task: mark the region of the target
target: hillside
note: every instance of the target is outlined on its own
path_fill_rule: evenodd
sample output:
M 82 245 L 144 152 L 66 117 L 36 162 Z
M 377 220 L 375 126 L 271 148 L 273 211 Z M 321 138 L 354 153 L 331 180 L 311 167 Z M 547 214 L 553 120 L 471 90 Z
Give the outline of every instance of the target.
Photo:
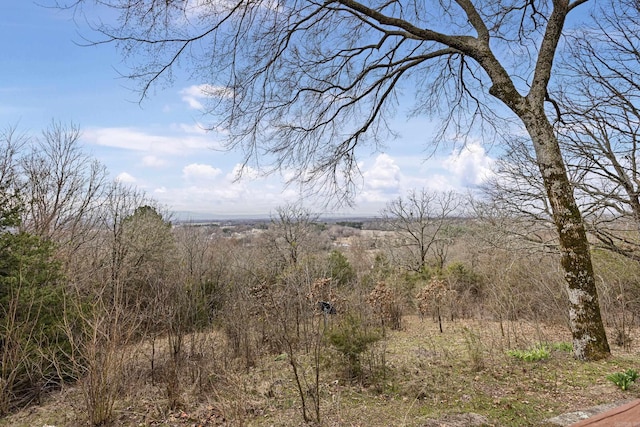
M 627 349 L 614 348 L 610 360 L 586 363 L 575 361 L 565 347 L 569 337 L 568 331 L 559 327 L 522 322 L 501 324 L 488 321 L 465 321 L 445 322 L 443 334 L 432 320 L 406 315 L 401 331 L 387 331 L 386 337 L 363 354 L 362 362 L 368 366 L 384 366 L 385 370 L 372 370 L 358 381 L 345 378 L 345 362 L 333 346 L 321 345 L 319 380 L 320 426 L 415 426 L 456 425 L 539 426 L 549 417 L 603 403 L 616 402 L 640 396 L 640 385 L 634 383 L 628 391 L 621 390 L 605 377 L 616 372 L 640 368 L 638 336 Z M 225 343 L 220 334 L 213 332 L 185 337 L 186 357 L 181 366 L 175 387 L 179 392 L 171 397 L 178 402 L 171 410 L 167 385 L 156 380 L 166 373 L 167 359 L 156 359 L 154 386 L 149 363 L 152 358 L 150 343 L 126 350 L 126 387 L 121 390 L 115 403 L 115 425 L 130 426 L 302 426 L 301 403 L 288 355 L 263 355 L 254 366 L 247 369 L 225 355 Z M 70 386 L 44 397 L 42 403 L 0 420 L 0 426 L 77 426 L 88 425 L 81 386 Z M 550 358 L 538 361 L 525 361 L 506 353 L 510 349 L 533 349 L 537 343 L 546 343 L 550 351 Z M 312 360 L 301 357 L 298 363 L 307 394 L 307 406 L 312 401 L 314 376 Z M 338 316 L 330 320 L 329 329 L 339 322 Z M 157 342 L 156 353 L 165 344 Z

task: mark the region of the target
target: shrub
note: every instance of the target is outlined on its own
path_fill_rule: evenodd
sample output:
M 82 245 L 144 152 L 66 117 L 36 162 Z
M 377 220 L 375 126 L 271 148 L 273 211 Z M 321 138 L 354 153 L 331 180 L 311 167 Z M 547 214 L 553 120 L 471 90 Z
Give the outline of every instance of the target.
M 442 313 L 445 306 L 451 307 L 456 297 L 456 291 L 448 288 L 446 281 L 433 277 L 427 284 L 416 296 L 418 307 L 421 317 L 423 317 L 431 312 L 438 321 L 440 332 L 443 333 L 442 318 Z
M 377 283 L 373 291 L 369 294 L 368 301 L 372 307 L 374 312 L 378 317 L 383 327 L 388 326 L 394 330 L 400 330 L 402 327 L 402 308 L 395 291 L 382 281 Z
M 382 338 L 380 333 L 376 330 L 369 329 L 365 327 L 360 319 L 352 315 L 347 315 L 341 323 L 328 334 L 328 338 L 333 347 L 344 356 L 348 364 L 347 369 L 349 378 L 362 378 L 362 373 L 361 356 L 374 343 L 378 341 Z
M 355 280 L 356 274 L 347 257 L 341 252 L 337 250 L 332 250 L 329 255 L 328 262 L 330 277 L 334 279 L 338 285 L 346 285 Z
M 478 334 L 468 328 L 464 328 L 465 342 L 467 350 L 469 354 L 471 366 L 472 371 L 477 372 L 482 371 L 485 367 L 484 356 L 483 358 L 484 348 L 481 338 Z
M 35 236 L 23 232 L 17 233 L 5 232 L 0 235 L 0 327 L 0 415 L 38 400 L 41 391 L 59 386 L 61 382 L 74 376 L 69 363 L 70 345 L 61 328 L 65 296 L 62 284 L 59 264 L 53 258 L 53 245 Z

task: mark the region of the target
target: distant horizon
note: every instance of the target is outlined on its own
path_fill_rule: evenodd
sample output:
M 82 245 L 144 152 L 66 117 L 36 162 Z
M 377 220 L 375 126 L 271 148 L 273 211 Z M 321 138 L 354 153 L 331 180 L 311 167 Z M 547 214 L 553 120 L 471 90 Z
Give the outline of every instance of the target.
M 203 222 L 210 221 L 212 222 L 224 220 L 269 220 L 273 217 L 272 213 L 260 214 L 256 213 L 238 214 L 210 214 L 206 213 L 169 211 L 175 219 L 175 220 L 183 223 L 194 222 Z M 343 213 L 334 213 L 328 212 L 320 213 L 312 212 L 312 214 L 316 215 L 320 218 L 340 220 L 377 219 L 381 217 L 379 213 L 375 214 Z

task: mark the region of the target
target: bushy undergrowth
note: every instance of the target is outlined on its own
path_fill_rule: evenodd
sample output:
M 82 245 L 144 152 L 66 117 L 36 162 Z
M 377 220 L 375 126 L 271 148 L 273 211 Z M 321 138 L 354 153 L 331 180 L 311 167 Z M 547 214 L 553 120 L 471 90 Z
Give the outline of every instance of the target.
M 550 344 L 551 349 L 554 350 L 565 352 L 572 352 L 573 348 L 573 347 L 572 343 L 568 342 L 555 342 Z
M 95 425 L 111 422 L 118 416 L 117 404 L 134 392 L 129 384 L 131 359 L 136 357 L 128 349 L 150 346 L 142 361 L 146 369 L 137 369 L 138 385 L 158 388 L 160 399 L 153 404 L 166 413 L 184 408 L 188 393 L 197 389 L 209 396 L 227 377 L 226 371 L 239 375 L 263 369 L 264 360 L 286 354 L 287 376 L 278 386 L 272 384 L 266 394 L 276 396 L 284 383 L 296 384 L 295 393 L 287 396 L 291 406 L 302 407 L 303 420 L 321 422 L 322 395 L 326 398 L 325 376 L 342 383 L 393 394 L 403 388 L 395 382 L 403 373 L 387 362 L 387 344 L 394 334 L 402 333 L 406 316 L 419 311 L 426 325 L 433 317 L 444 340 L 459 321 L 477 318 L 496 320 L 501 327 L 499 353 L 519 345 L 519 323 L 524 319 L 553 323 L 563 317 L 561 276 L 552 267 L 553 255 L 529 263 L 508 252 L 471 253 L 475 246 L 467 244 L 456 253 L 460 258 L 436 268 L 427 266 L 416 272 L 402 271 L 375 241 L 350 235 L 350 246 L 331 247 L 321 238 L 315 245 L 286 240 L 281 229 L 267 228 L 264 233 L 235 240 L 233 230 L 216 236 L 210 229 L 173 231 L 158 213 L 145 206 L 132 210 L 121 231 L 96 243 L 91 256 L 70 258 L 79 264 L 65 265 L 55 245 L 23 236 L 11 244 L 23 251 L 2 259 L 2 284 L 3 324 L 3 397 L 0 408 L 4 413 L 36 401 L 40 392 L 61 385 L 63 380 L 75 381 L 84 394 L 86 420 Z M 482 340 L 482 328 L 469 328 L 460 334 L 457 352 L 464 355 L 464 368 L 475 376 L 489 374 L 495 349 Z M 546 343 L 531 348 L 508 350 L 509 356 L 526 362 L 561 357 L 552 351 L 571 351 L 568 343 L 549 343 L 540 335 L 534 340 Z M 215 349 L 186 338 L 214 330 L 219 340 Z M 628 317 L 618 317 L 627 334 L 631 331 L 629 304 L 608 301 Z M 439 365 L 452 360 L 454 350 L 443 350 L 439 359 L 428 362 Z M 240 404 L 230 405 L 225 408 L 240 417 L 247 416 Z M 431 385 L 452 380 L 442 372 L 438 372 Z M 322 311 L 320 302 L 329 303 L 333 310 Z M 412 355 L 423 344 L 402 351 Z M 323 228 L 311 227 L 306 239 Z M 214 356 L 215 365 L 204 362 Z M 631 302 L 629 287 L 624 297 Z
M 498 322 L 457 320 L 443 335 L 435 323 L 410 316 L 405 319 L 407 327 L 401 331 L 389 333 L 385 339 L 370 343 L 359 356 L 363 377 L 355 380 L 349 373 L 348 359 L 326 339 L 319 364 L 319 387 L 312 387 L 316 362 L 312 353 L 298 352 L 294 355 L 308 405 L 317 397 L 321 420 L 309 422 L 321 425 L 352 424 L 374 426 L 404 425 L 419 426 L 445 423 L 457 414 L 470 413 L 481 415 L 488 425 L 519 427 L 543 424 L 544 420 L 560 413 L 624 398 L 623 391 L 612 383 L 602 381 L 607 373 L 617 369 L 624 372 L 636 363 L 632 353 L 599 362 L 578 362 L 568 353 L 560 350 L 545 362 L 522 365 L 504 357 L 505 338 L 500 336 Z M 141 424 L 186 426 L 199 425 L 298 425 L 303 421 L 300 415 L 301 399 L 291 370 L 289 353 L 260 355 L 250 370 L 234 357 L 226 339 L 219 329 L 185 335 L 180 361 L 174 366 L 171 345 L 165 337 L 155 341 L 155 383 L 150 374 L 153 349 L 149 341 L 119 348 L 127 350 L 121 365 L 124 376 L 113 383 L 117 392 L 111 414 L 111 425 L 136 426 Z M 55 425 L 59 426 L 86 425 L 87 414 L 81 402 L 83 386 L 65 389 L 64 394 L 46 399 L 57 404 L 18 414 L 24 418 L 10 418 L 0 426 Z M 377 352 L 384 343 L 386 350 L 386 371 L 372 369 L 372 352 Z M 527 325 L 519 330 L 519 342 L 530 342 L 542 332 L 534 325 Z M 476 370 L 465 347 L 480 350 L 483 369 Z M 344 313 L 331 318 L 329 328 L 339 329 Z M 173 377 L 178 385 L 170 395 L 166 389 Z M 548 334 L 555 336 L 565 332 L 555 327 Z M 170 399 L 175 399 L 177 404 L 172 408 Z

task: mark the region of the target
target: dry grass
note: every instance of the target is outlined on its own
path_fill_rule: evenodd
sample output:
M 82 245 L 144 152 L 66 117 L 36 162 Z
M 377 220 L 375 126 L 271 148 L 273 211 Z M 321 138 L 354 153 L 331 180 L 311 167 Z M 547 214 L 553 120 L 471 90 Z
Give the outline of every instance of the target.
M 444 333 L 440 333 L 436 323 L 413 316 L 404 317 L 404 330 L 388 332 L 384 343 L 386 372 L 357 385 L 344 379 L 338 354 L 328 348 L 322 362 L 320 393 L 322 426 L 427 426 L 434 419 L 450 419 L 454 414 L 475 413 L 484 416 L 492 426 L 536 426 L 554 415 L 599 404 L 640 397 L 640 385 L 634 385 L 625 393 L 605 378 L 607 374 L 632 368 L 640 371 L 639 345 L 640 337 L 636 335 L 630 350 L 613 349 L 613 357 L 604 361 L 584 363 L 575 361 L 569 352 L 554 349 L 549 359 L 537 362 L 525 362 L 505 354 L 508 348 L 526 349 L 538 343 L 569 342 L 569 332 L 561 327 L 521 322 L 501 325 L 487 321 L 461 321 L 445 324 Z M 162 374 L 168 359 L 162 349 L 163 343 L 156 343 L 155 369 L 156 381 L 152 383 L 150 374 L 151 346 L 140 346 L 127 367 L 128 391 L 117 401 L 115 426 L 302 426 L 298 396 L 286 357 L 274 355 L 265 356 L 256 368 L 243 369 L 225 355 L 223 339 L 217 334 L 199 334 L 186 339 L 184 359 L 180 369 L 179 390 L 179 408 L 168 410 L 166 385 L 162 380 Z M 24 410 L 0 421 L 0 426 L 87 426 L 80 391 L 72 387 L 48 396 L 42 405 Z M 302 373 L 310 377 L 311 365 L 307 364 L 308 372 Z

